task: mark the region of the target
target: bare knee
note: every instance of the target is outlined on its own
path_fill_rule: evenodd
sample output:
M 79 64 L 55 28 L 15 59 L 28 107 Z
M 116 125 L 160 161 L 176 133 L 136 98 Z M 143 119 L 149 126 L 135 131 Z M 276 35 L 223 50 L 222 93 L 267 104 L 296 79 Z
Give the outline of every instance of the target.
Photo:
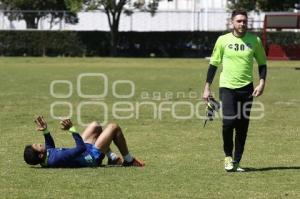
M 98 128 L 100 128 L 101 131 L 102 129 L 101 125 L 96 121 L 92 121 L 94 122 L 91 122 L 89 126 L 95 129 Z
M 89 124 L 92 126 L 99 126 L 100 124 L 96 121 L 94 121 Z
M 109 127 L 112 131 L 116 131 L 119 130 L 120 127 L 119 126 L 117 123 L 109 123 L 107 126 L 108 129 Z

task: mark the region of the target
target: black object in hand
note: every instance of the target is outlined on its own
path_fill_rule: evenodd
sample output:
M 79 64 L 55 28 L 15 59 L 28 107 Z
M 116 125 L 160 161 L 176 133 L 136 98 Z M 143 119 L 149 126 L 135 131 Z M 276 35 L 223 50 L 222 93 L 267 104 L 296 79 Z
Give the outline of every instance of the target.
M 211 96 L 208 98 L 208 102 L 206 108 L 206 117 L 204 125 L 204 128 L 208 120 L 211 121 L 213 120 L 215 115 L 215 111 L 218 111 L 220 108 L 220 103 L 217 101 Z

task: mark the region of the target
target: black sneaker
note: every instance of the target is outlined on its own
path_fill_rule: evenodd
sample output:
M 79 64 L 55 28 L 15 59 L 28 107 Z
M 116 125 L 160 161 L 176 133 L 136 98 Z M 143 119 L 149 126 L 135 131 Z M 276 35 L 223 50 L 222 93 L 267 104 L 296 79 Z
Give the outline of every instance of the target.
M 107 165 L 114 166 L 121 166 L 123 163 L 123 159 L 122 158 L 118 156 L 115 160 L 109 159 L 108 160 Z
M 131 162 L 126 162 L 124 159 L 123 164 L 123 166 L 128 167 L 132 166 L 139 167 L 144 167 L 145 165 L 146 164 L 142 161 L 134 158 L 133 159 Z

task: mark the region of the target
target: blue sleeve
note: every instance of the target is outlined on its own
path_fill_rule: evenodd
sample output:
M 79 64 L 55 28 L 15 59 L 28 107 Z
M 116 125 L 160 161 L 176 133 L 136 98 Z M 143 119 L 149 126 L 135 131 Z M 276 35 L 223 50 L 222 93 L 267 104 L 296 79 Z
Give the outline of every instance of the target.
M 67 163 L 70 159 L 71 160 L 82 154 L 82 153 L 86 151 L 86 147 L 83 141 L 81 136 L 77 133 L 72 133 L 72 135 L 76 143 L 76 147 L 72 148 L 67 148 L 69 149 L 61 151 L 57 153 L 56 153 L 55 157 L 53 161 L 57 163 L 64 163 L 69 164 Z
M 46 149 L 53 148 L 55 148 L 55 144 L 53 139 L 50 133 L 50 132 L 46 133 L 44 135 Z
M 72 135 L 76 143 L 76 147 L 72 149 L 75 149 L 76 153 L 82 154 L 80 153 L 82 153 L 86 150 L 86 146 L 81 136 L 77 133 L 74 133 L 73 131 Z

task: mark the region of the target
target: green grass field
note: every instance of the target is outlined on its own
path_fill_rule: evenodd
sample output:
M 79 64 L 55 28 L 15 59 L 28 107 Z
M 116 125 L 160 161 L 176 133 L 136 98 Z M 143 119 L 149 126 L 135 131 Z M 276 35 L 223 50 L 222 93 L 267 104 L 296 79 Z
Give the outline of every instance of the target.
M 121 59 L 99 58 L 0 58 L 0 104 L 1 108 L 0 119 L 0 198 L 161 198 L 300 198 L 300 130 L 299 126 L 300 108 L 300 71 L 294 68 L 300 66 L 300 62 L 293 61 L 285 62 L 269 62 L 267 86 L 264 95 L 255 100 L 264 103 L 265 110 L 263 119 L 251 121 L 242 166 L 249 168 L 249 173 L 226 173 L 223 169 L 223 156 L 220 130 L 221 120 L 217 119 L 203 128 L 203 121 L 196 116 L 186 119 L 174 118 L 170 111 L 163 111 L 161 120 L 153 117 L 153 109 L 149 106 L 141 107 L 138 118 L 135 114 L 129 119 L 117 119 L 113 117 L 113 105 L 119 101 L 134 104 L 147 101 L 159 106 L 164 103 L 163 107 L 167 109 L 171 107 L 170 103 L 183 102 L 196 105 L 199 101 L 206 75 L 208 61 L 200 59 Z M 50 106 L 55 102 L 69 102 L 72 106 L 72 118 L 75 123 L 79 121 L 86 123 L 93 120 L 104 120 L 106 114 L 108 120 L 118 122 L 123 128 L 131 152 L 146 162 L 146 168 L 94 168 L 72 169 L 43 169 L 27 166 L 23 160 L 23 149 L 26 144 L 43 141 L 42 135 L 35 131 L 33 120 L 36 115 L 43 114 L 48 120 L 49 126 L 57 146 L 73 146 L 74 142 L 71 136 L 59 130 L 57 120 L 51 118 Z M 104 73 L 108 78 L 108 92 L 104 99 L 84 98 L 77 93 L 78 76 L 83 73 Z M 55 80 L 69 80 L 72 85 L 71 96 L 67 98 L 55 98 L 50 92 L 51 82 Z M 81 90 L 84 95 L 95 95 L 101 93 L 104 88 L 99 77 L 82 78 Z M 133 96 L 128 99 L 119 99 L 114 96 L 113 86 L 118 95 L 127 95 L 133 90 L 128 84 L 120 82 L 116 84 L 116 80 L 129 80 L 135 84 Z M 69 90 L 66 84 L 55 84 L 55 94 L 68 94 Z M 96 105 L 80 106 L 86 102 L 103 103 L 108 106 L 107 114 Z M 189 115 L 189 107 L 177 105 L 176 115 Z M 58 106 L 53 109 L 56 116 L 67 114 L 68 110 L 65 106 Z M 212 89 L 217 93 L 217 77 Z M 118 114 L 129 117 L 131 113 L 123 112 Z M 197 97 L 188 97 L 189 93 L 197 94 Z M 203 113 L 203 106 L 199 106 L 199 113 Z M 170 99 L 164 99 L 167 92 Z M 81 131 L 85 128 L 78 126 Z M 255 77 L 259 76 L 255 70 Z M 79 116 L 78 109 L 82 110 Z M 159 93 L 163 98 L 158 98 Z

